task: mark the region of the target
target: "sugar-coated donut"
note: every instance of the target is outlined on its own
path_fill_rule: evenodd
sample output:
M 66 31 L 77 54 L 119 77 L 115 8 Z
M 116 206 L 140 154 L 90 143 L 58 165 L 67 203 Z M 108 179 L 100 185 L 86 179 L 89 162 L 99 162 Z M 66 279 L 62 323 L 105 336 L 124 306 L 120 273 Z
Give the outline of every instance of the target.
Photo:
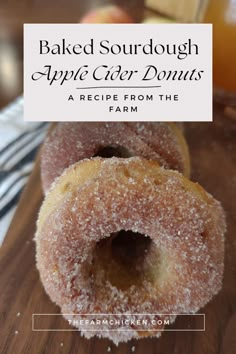
M 61 174 L 64 170 L 72 164 L 86 158 L 97 156 L 108 157 L 114 156 L 122 157 L 139 156 L 157 161 L 164 167 L 178 170 L 188 176 L 190 172 L 190 167 L 188 149 L 183 135 L 179 128 L 173 123 L 134 123 L 112 122 L 111 123 L 99 122 L 95 123 L 85 122 L 58 123 L 50 132 L 42 148 L 41 161 L 41 175 L 44 192 L 46 193 L 54 179 Z
M 165 314 L 194 313 L 206 304 L 221 289 L 223 272 L 225 219 L 221 205 L 199 185 L 190 181 L 178 172 L 159 167 L 157 162 L 137 157 L 123 159 L 114 157 L 109 159 L 95 158 L 83 160 L 69 167 L 54 183 L 44 201 L 39 214 L 36 236 L 36 252 L 37 264 L 44 287 L 50 297 L 61 309 L 66 318 L 87 318 L 88 314 Z M 109 338 L 117 343 L 146 335 L 159 336 L 161 332 L 151 332 L 139 331 L 137 327 L 131 326 L 126 330 L 99 330 L 92 332 L 80 325 L 76 325 L 84 336 L 89 338 L 95 335 Z

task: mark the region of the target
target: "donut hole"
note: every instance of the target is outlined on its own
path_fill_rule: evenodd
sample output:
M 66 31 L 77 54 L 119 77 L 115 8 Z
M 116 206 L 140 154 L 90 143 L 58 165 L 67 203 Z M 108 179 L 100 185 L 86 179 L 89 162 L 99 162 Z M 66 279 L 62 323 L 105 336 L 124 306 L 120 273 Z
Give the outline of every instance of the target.
M 94 156 L 95 157 L 102 157 L 107 158 L 116 157 L 125 158 L 132 157 L 132 155 L 128 149 L 122 146 L 116 145 L 112 146 L 109 146 L 101 147 Z
M 98 242 L 95 247 L 93 252 L 92 273 L 91 275 L 100 287 L 102 282 L 104 285 L 107 281 L 120 290 L 125 290 L 134 285 L 141 286 L 144 280 L 147 281 L 154 282 L 156 275 L 156 267 L 154 272 L 153 269 L 153 262 L 158 263 L 160 259 L 158 249 L 150 237 L 142 234 L 130 231 L 121 230 Z

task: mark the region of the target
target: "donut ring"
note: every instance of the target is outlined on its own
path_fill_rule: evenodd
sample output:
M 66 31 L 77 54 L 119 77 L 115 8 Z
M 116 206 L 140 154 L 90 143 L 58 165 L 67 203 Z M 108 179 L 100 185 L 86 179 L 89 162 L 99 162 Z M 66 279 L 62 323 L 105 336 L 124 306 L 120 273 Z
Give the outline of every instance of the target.
M 121 157 L 139 156 L 157 161 L 164 167 L 178 170 L 188 176 L 190 172 L 190 165 L 187 145 L 182 133 L 174 123 L 130 123 L 114 122 L 110 123 L 100 122 L 95 123 L 85 122 L 68 123 L 60 123 L 53 128 L 49 133 L 42 148 L 41 161 L 41 175 L 43 188 L 46 193 L 55 178 L 62 174 L 63 170 L 72 164 L 86 158 L 97 156 L 106 157 L 116 156 Z
M 225 219 L 223 211 L 219 203 L 201 187 L 185 178 L 182 174 L 159 167 L 158 163 L 137 157 L 127 159 L 117 158 L 104 159 L 96 158 L 81 161 L 69 167 L 55 182 L 44 201 L 39 214 L 36 237 L 36 252 L 37 264 L 44 287 L 51 299 L 60 307 L 63 314 L 74 314 L 86 318 L 85 314 L 124 313 L 157 314 L 192 313 L 197 311 L 207 303 L 221 289 L 223 271 Z M 134 326 L 127 331 L 103 331 L 91 332 L 77 325 L 83 335 L 88 338 L 96 335 L 109 338 L 116 343 L 145 335 L 159 336 L 161 332 L 140 332 Z

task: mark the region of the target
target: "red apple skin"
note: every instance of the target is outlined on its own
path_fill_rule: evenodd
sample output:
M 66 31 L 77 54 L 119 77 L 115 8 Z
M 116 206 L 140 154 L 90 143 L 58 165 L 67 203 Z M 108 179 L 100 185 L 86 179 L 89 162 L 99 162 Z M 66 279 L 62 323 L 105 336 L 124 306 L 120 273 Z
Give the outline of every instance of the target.
M 110 5 L 93 10 L 87 14 L 81 19 L 81 23 L 129 23 L 133 23 L 134 21 L 131 16 L 130 16 L 122 9 L 116 6 L 112 5 Z

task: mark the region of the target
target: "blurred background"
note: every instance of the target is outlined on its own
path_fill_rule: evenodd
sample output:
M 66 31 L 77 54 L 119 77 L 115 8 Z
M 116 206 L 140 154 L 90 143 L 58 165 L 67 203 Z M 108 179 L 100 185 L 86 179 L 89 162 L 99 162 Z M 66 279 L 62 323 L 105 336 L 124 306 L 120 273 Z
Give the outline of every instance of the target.
M 118 0 L 113 2 L 104 0 L 89 0 L 85 1 L 81 0 L 49 0 L 8 0 L 9 5 L 0 6 L 0 109 L 10 102 L 23 92 L 23 23 L 78 23 L 85 13 L 99 6 L 113 4 L 117 4 L 123 8 L 130 13 L 136 22 L 140 22 L 143 16 L 144 6 L 142 0 Z
M 99 6 L 114 4 L 119 5 L 133 18 L 134 22 L 139 22 L 144 20 L 146 22 L 172 21 L 181 22 L 209 22 L 214 24 L 214 86 L 220 94 L 221 98 L 224 93 L 224 98 L 230 98 L 230 103 L 235 105 L 236 82 L 236 71 L 235 67 L 236 59 L 236 0 L 141 0 L 118 0 L 114 1 L 102 0 L 90 0 L 86 1 L 80 0 L 23 0 L 19 1 L 13 0 L 6 0 L 5 5 L 0 5 L 0 109 L 16 98 L 20 94 L 23 92 L 23 23 L 78 23 L 85 13 Z

